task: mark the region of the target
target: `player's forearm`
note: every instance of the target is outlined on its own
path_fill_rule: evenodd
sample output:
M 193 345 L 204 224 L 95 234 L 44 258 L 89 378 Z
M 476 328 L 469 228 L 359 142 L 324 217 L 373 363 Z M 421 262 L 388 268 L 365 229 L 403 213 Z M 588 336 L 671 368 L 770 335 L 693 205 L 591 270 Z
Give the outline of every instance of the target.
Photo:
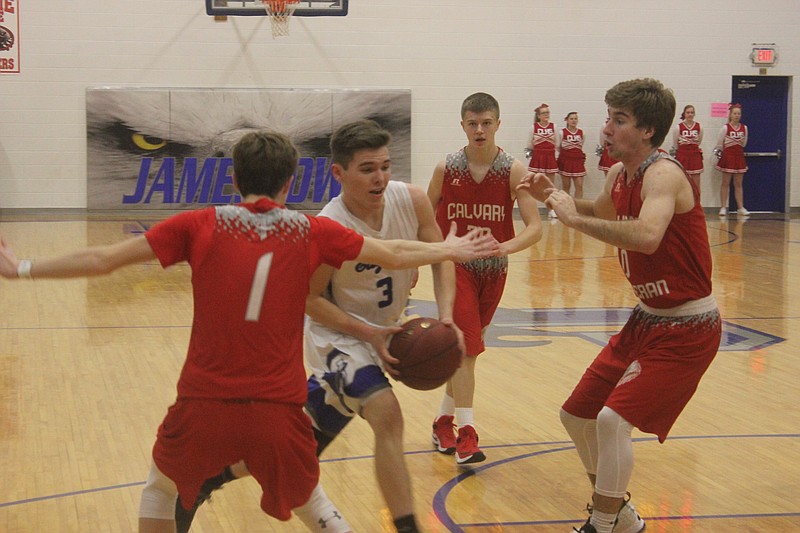
M 439 264 L 432 265 L 434 293 L 437 304 L 440 320 L 447 320 L 452 319 L 456 292 L 455 265 L 450 260 Z
M 601 219 L 596 217 L 579 214 L 570 220 L 569 226 L 594 238 L 622 249 L 648 254 L 652 254 L 659 246 L 663 235 L 657 235 L 639 220 L 625 220 L 621 221 Z
M 592 200 L 580 199 L 575 199 L 574 201 L 576 209 L 579 214 L 592 217 L 597 215 L 594 212 L 594 203 Z
M 110 260 L 106 247 L 95 247 L 82 250 L 58 257 L 46 259 L 31 260 L 29 276 L 34 279 L 51 279 L 96 276 L 109 273 L 115 268 Z
M 541 224 L 532 224 L 526 226 L 522 231 L 513 238 L 500 244 L 501 250 L 501 255 L 509 255 L 525 249 L 537 243 L 542 238 L 542 229 Z
M 354 317 L 341 309 L 333 303 L 321 296 L 309 296 L 306 301 L 306 314 L 315 321 L 331 329 L 361 340 L 365 340 L 369 335 L 370 325 Z
M 444 242 L 428 243 L 419 241 L 397 240 L 385 240 L 375 244 L 366 251 L 367 255 L 371 257 L 371 261 L 391 270 L 414 268 L 428 264 L 434 264 L 450 260 L 454 257 L 456 252 L 450 244 Z

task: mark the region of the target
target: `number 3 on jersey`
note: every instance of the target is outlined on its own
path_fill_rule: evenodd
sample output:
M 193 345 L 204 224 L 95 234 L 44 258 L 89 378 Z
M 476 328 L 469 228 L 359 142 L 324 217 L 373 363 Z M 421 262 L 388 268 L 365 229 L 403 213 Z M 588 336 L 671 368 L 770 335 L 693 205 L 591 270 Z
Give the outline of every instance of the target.
M 382 294 L 384 295 L 384 299 L 379 301 L 378 304 L 379 308 L 384 308 L 390 306 L 393 302 L 393 292 L 392 277 L 384 277 L 386 278 L 379 279 L 376 283 L 377 288 L 382 290 Z
M 246 321 L 257 322 L 259 318 L 273 256 L 273 252 L 269 252 L 260 257 L 257 264 L 251 287 L 245 319 Z

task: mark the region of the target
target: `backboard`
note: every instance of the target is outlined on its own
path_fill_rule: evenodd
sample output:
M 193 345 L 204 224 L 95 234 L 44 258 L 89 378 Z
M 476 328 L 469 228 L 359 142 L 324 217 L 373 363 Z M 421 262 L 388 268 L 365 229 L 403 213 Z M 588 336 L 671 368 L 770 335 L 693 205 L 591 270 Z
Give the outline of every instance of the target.
M 211 16 L 265 16 L 266 12 L 262 0 L 205 0 L 207 14 Z M 348 0 L 300 0 L 293 16 L 346 16 L 348 9 Z

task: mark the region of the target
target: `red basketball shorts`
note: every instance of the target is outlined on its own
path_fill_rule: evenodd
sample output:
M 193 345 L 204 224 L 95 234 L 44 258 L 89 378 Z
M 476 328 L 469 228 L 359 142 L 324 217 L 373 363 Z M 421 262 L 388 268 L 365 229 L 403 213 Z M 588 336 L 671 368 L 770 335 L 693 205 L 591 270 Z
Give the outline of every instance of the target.
M 664 441 L 675 421 L 694 393 L 700 380 L 717 353 L 721 338 L 721 321 L 718 310 L 690 316 L 668 317 L 652 315 L 637 307 L 621 331 L 613 337 L 587 369 L 576 387 L 563 406 L 564 410 L 577 417 L 595 419 L 603 406 L 608 406 L 641 431 L 657 435 L 660 442 Z
M 501 299 L 507 275 L 507 261 L 504 266 L 488 267 L 484 270 L 474 270 L 461 264 L 456 264 L 456 295 L 453 312 L 453 317 L 456 324 L 462 331 L 465 341 L 467 356 L 475 357 L 485 351 L 485 346 L 483 336 L 483 330 L 489 326 Z
M 281 520 L 290 520 L 291 510 L 306 503 L 319 480 L 319 467 L 311 422 L 300 406 L 262 401 L 229 401 L 179 398 L 169 410 L 159 429 L 153 452 L 154 463 L 168 477 L 176 483 L 183 505 L 193 504 L 204 480 L 220 473 L 224 467 L 244 460 L 250 472 L 262 487 L 261 507 L 267 514 Z

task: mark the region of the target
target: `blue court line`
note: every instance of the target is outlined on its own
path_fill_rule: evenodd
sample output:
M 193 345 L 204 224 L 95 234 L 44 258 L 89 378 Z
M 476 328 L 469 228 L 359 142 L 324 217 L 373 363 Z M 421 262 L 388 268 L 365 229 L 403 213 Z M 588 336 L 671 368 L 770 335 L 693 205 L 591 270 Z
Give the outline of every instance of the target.
M 465 471 L 443 485 L 435 495 L 433 501 L 434 512 L 445 527 L 454 533 L 464 533 L 460 526 L 501 525 L 538 525 L 568 523 L 575 523 L 579 520 L 560 520 L 475 524 L 456 524 L 445 511 L 445 501 L 448 494 L 458 483 L 487 469 L 517 460 L 575 449 L 570 441 L 547 441 L 541 442 L 506 444 L 482 446 L 483 449 L 493 449 L 559 445 L 559 448 L 538 451 L 508 458 Z M 42 496 L 7 502 L 0 502 L 1 508 L 106 491 L 131 488 L 145 485 L 145 481 L 127 483 Z M 800 434 L 740 434 L 718 435 L 670 436 L 669 440 L 730 439 L 753 438 L 800 438 Z M 744 518 L 780 516 L 800 516 L 800 513 L 774 513 L 772 514 L 751 514 L 666 517 L 647 517 L 648 520 L 673 520 L 703 518 Z M 330 463 L 373 459 L 373 455 L 355 456 L 320 460 L 320 463 Z M 427 450 L 408 451 L 404 455 L 439 454 L 438 450 Z M 636 437 L 632 442 L 646 442 L 657 441 L 657 437 Z
M 121 489 L 144 485 L 146 481 L 142 481 L 138 482 L 135 482 L 96 488 L 69 492 L 50 495 L 31 498 L 9 502 L 0 502 L 0 508 L 31 503 L 48 500 L 68 497 L 99 492 Z
M 566 446 L 524 454 L 508 458 L 465 471 L 444 484 L 435 494 L 432 503 L 434 513 L 445 528 L 452 533 L 465 533 L 463 527 L 516 526 L 551 525 L 579 523 L 586 519 L 512 522 L 466 523 L 462 524 L 456 523 L 446 510 L 446 500 L 450 492 L 461 482 L 481 472 L 510 462 L 574 449 L 574 445 L 570 444 Z M 771 513 L 759 514 L 749 513 L 722 515 L 706 515 L 670 517 L 643 517 L 647 520 L 669 520 L 737 518 L 749 518 L 791 516 L 800 516 L 800 512 L 790 512 L 788 513 Z M 670 436 L 668 440 L 730 439 L 757 438 L 799 438 L 800 434 L 789 433 L 785 434 L 724 435 Z M 633 438 L 633 443 L 640 442 L 657 441 L 656 437 Z

